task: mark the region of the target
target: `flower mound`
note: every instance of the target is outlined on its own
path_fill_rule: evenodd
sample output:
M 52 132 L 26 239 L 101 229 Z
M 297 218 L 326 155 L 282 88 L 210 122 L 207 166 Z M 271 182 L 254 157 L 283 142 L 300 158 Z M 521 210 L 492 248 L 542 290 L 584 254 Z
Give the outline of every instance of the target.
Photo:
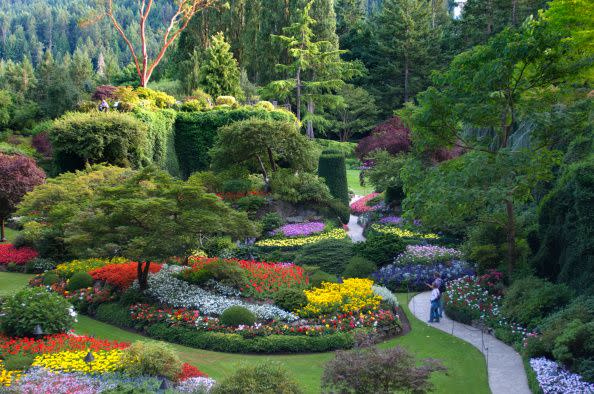
M 301 237 L 278 239 L 273 238 L 260 240 L 255 243 L 256 246 L 273 247 L 298 247 L 319 242 L 328 239 L 343 239 L 347 237 L 346 230 L 337 228 L 327 232 L 321 233 L 320 234 Z
M 138 264 L 135 262 L 129 262 L 124 264 L 113 264 L 107 265 L 89 272 L 94 280 L 100 280 L 120 289 L 125 289 L 131 286 L 137 277 L 137 268 Z M 151 263 L 149 269 L 150 273 L 155 273 L 161 270 L 162 265 L 155 263 Z
M 281 234 L 287 237 L 297 237 L 306 236 L 322 232 L 326 226 L 323 222 L 307 222 L 309 223 L 304 223 L 288 224 L 283 226 L 278 229 L 273 231 L 274 235 Z
M 438 239 L 439 237 L 437 234 L 431 233 L 426 234 L 402 228 L 389 225 L 372 224 L 371 226 L 372 230 L 380 233 L 393 235 L 402 238 L 408 238 L 431 239 Z
M 583 381 L 581 376 L 569 372 L 555 362 L 544 358 L 534 358 L 530 360 L 530 365 L 536 374 L 537 380 L 544 394 L 573 394 L 594 393 L 594 384 Z
M 402 266 L 394 264 L 389 265 L 382 268 L 373 275 L 377 282 L 382 284 L 394 291 L 401 290 L 410 290 L 423 291 L 427 289 L 426 283 L 431 283 L 434 278 L 434 274 L 436 271 L 441 273 L 443 279 L 449 281 L 469 275 L 474 275 L 474 271 L 463 261 L 455 261 L 450 264 L 442 264 L 422 265 L 418 264 Z
M 35 258 L 39 255 L 34 249 L 27 247 L 16 248 L 11 244 L 0 244 L 0 265 L 14 263 L 18 265 L 22 265 Z
M 351 212 L 357 215 L 361 214 L 375 210 L 375 207 L 367 206 L 367 202 L 378 196 L 381 193 L 371 193 L 357 200 L 350 205 Z
M 439 246 L 429 245 L 408 245 L 405 251 L 395 259 L 395 264 L 403 266 L 409 264 L 432 264 L 440 262 L 447 262 L 453 260 L 462 258 L 462 254 L 459 250 L 451 248 L 447 248 Z
M 381 301 L 381 297 L 374 294 L 372 287 L 374 282 L 368 279 L 351 278 L 345 279 L 343 283 L 335 283 L 323 282 L 322 287 L 304 291 L 308 300 L 308 304 L 297 312 L 301 316 L 314 316 L 339 312 L 363 312 L 377 310 Z

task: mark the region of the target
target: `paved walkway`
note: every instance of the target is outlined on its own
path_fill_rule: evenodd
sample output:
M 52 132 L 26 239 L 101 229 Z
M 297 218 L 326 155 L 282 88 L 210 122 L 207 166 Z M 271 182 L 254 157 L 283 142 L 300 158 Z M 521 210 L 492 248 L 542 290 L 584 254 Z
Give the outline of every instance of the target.
M 358 216 L 353 215 L 351 214 L 349 219 L 348 226 L 348 234 L 353 242 L 361 242 L 365 241 L 365 237 L 363 235 L 364 228 L 358 223 Z M 355 201 L 361 198 L 363 196 L 354 195 L 350 202 L 351 204 Z
M 455 322 L 444 316 L 439 323 L 429 323 L 434 327 L 460 338 L 476 347 L 485 355 L 487 362 L 489 384 L 492 394 L 531 394 L 521 357 L 514 349 L 490 335 L 470 326 Z M 429 318 L 430 302 L 430 292 L 425 292 L 417 295 L 410 300 L 409 307 L 413 314 L 422 321 L 427 322 Z

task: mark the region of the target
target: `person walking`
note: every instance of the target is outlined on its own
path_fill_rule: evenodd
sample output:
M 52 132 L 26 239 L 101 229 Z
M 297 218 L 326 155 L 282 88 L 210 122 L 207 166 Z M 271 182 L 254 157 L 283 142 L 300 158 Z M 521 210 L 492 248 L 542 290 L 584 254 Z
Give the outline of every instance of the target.
M 430 318 L 428 322 L 431 323 L 439 323 L 440 318 L 439 313 L 439 309 L 440 297 L 441 295 L 439 289 L 432 284 L 431 287 L 432 289 L 430 299 L 431 306 L 430 309 Z
M 445 283 L 443 279 L 442 280 L 441 275 L 437 270 L 434 274 L 434 280 L 432 284 L 440 291 L 439 312 L 439 318 L 443 318 L 444 307 L 444 303 L 442 295 L 445 291 Z

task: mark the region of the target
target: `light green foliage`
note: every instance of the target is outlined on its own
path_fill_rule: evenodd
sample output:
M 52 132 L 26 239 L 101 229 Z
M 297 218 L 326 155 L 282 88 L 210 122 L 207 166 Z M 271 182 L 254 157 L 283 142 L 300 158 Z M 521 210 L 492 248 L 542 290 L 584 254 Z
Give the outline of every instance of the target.
M 353 137 L 364 135 L 370 131 L 376 125 L 378 117 L 378 109 L 373 96 L 368 93 L 365 89 L 350 84 L 346 84 L 337 92 L 340 96 L 338 101 L 335 106 L 330 112 L 334 115 L 331 120 L 329 131 L 337 135 L 341 142 L 349 141 Z
M 284 310 L 292 312 L 303 307 L 308 303 L 307 298 L 303 290 L 298 288 L 282 288 L 274 294 L 274 301 L 275 305 Z
M 211 37 L 210 46 L 206 49 L 203 61 L 200 70 L 200 86 L 209 94 L 214 97 L 225 96 L 243 97 L 243 93 L 240 86 L 240 71 L 237 61 L 230 50 L 230 46 L 225 40 L 223 33 L 219 32 Z
M 124 351 L 123 356 L 123 363 L 126 367 L 126 371 L 132 375 L 137 376 L 145 375 L 152 376 L 162 376 L 170 380 L 174 381 L 181 372 L 183 364 L 172 347 L 162 342 L 144 341 L 137 341 Z
M 376 191 L 386 192 L 386 203 L 400 202 L 403 196 L 403 181 L 401 176 L 401 172 L 406 162 L 409 158 L 409 155 L 405 154 L 390 155 L 387 151 L 378 151 L 373 154 L 372 158 L 374 162 L 374 166 L 368 171 L 366 175 L 369 181 L 374 187 Z
M 93 278 L 89 273 L 82 271 L 75 273 L 68 281 L 66 288 L 69 291 L 73 291 L 90 287 L 93 285 Z
M 305 202 L 327 204 L 333 199 L 328 188 L 323 179 L 316 175 L 311 173 L 305 172 L 294 173 L 294 171 L 287 169 L 282 169 L 273 173 L 270 181 L 270 185 L 275 197 L 280 200 L 295 203 L 301 203 Z
M 37 287 L 23 289 L 5 300 L 2 306 L 4 315 L 2 321 L 2 328 L 5 333 L 10 336 L 32 336 L 35 326 L 40 325 L 45 334 L 63 333 L 71 329 L 75 321 L 75 317 L 71 315 L 72 307 L 64 298 L 55 293 L 47 291 L 44 287 Z
M 235 373 L 219 383 L 213 389 L 212 394 L 249 394 L 253 393 L 274 394 L 301 394 L 302 391 L 296 381 L 290 376 L 288 371 L 284 367 L 277 363 L 273 362 L 267 362 L 254 365 L 244 365 L 236 369 Z
M 252 326 L 256 321 L 256 316 L 249 310 L 243 307 L 235 305 L 237 306 L 232 306 L 224 310 L 220 317 L 221 323 L 228 326 L 236 326 L 243 325 Z

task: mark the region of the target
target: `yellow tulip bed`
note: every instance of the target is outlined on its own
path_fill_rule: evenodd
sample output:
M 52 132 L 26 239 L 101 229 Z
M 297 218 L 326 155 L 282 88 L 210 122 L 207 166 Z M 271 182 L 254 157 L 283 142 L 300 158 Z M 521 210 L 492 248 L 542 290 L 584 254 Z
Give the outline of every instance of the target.
M 77 260 L 73 260 L 69 262 L 65 262 L 58 265 L 55 270 L 59 276 L 64 278 L 68 278 L 77 272 L 83 271 L 84 272 L 88 272 L 94 269 L 101 268 L 107 265 L 116 264 L 120 264 L 128 262 L 130 260 L 120 257 L 109 259 L 96 258 Z
M 44 368 L 54 372 L 60 371 L 65 372 L 95 373 L 99 374 L 118 371 L 122 369 L 124 365 L 122 361 L 123 350 L 118 349 L 107 351 L 93 352 L 94 361 L 88 363 L 84 361 L 87 351 L 78 351 L 74 352 L 70 351 L 43 354 L 36 357 L 32 365 Z
M 314 235 L 302 237 L 297 237 L 277 239 L 278 238 L 264 239 L 256 242 L 255 246 L 274 247 L 298 247 L 319 242 L 324 240 L 333 239 L 343 239 L 347 237 L 345 229 L 337 228 L 330 231 Z
M 437 239 L 440 237 L 436 234 L 432 233 L 427 233 L 425 234 L 394 226 L 389 226 L 377 224 L 373 224 L 371 227 L 374 231 L 385 234 L 388 234 L 403 238 L 410 238 L 433 239 Z
M 375 295 L 372 289 L 374 282 L 369 279 L 350 278 L 345 279 L 343 283 L 334 283 L 324 282 L 321 287 L 304 291 L 308 301 L 306 306 L 298 310 L 297 314 L 303 317 L 312 317 L 340 312 L 345 313 L 374 311 L 378 309 L 382 298 Z

